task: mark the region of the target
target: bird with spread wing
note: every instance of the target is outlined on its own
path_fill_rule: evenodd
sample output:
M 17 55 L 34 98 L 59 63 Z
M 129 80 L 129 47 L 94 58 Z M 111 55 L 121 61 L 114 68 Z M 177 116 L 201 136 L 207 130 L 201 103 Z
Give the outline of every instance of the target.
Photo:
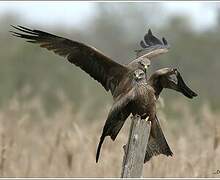
M 106 136 L 110 136 L 112 140 L 115 140 L 125 121 L 131 113 L 133 116 L 138 115 L 143 119 L 149 117 L 149 119 L 152 123 L 150 135 L 145 158 L 145 163 L 153 156 L 161 154 L 172 156 L 172 152 L 165 138 L 156 115 L 156 102 L 163 88 L 169 88 L 180 92 L 190 99 L 197 96 L 184 82 L 180 74 L 177 69 L 169 68 L 164 68 L 156 71 L 147 79 L 146 71 L 150 65 L 151 59 L 161 54 L 168 52 L 169 46 L 165 38 L 161 41 L 152 34 L 151 30 L 144 36 L 144 40 L 140 44 L 142 49 L 136 51 L 137 55 L 137 58 L 125 65 L 120 64 L 105 55 L 93 47 L 87 45 L 80 42 L 71 40 L 38 30 L 34 30 L 21 26 L 11 26 L 18 31 L 11 31 L 14 36 L 26 39 L 28 42 L 38 44 L 42 47 L 54 52 L 54 53 L 64 57 L 71 63 L 79 67 L 102 85 L 106 91 L 110 91 L 113 97 L 113 103 L 104 126 L 98 147 L 96 157 L 96 162 L 98 162 L 101 147 Z

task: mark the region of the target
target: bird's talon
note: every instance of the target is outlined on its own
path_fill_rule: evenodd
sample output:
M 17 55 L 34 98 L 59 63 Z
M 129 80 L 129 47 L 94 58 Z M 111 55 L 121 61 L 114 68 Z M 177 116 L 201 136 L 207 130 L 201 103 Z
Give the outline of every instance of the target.
M 147 121 L 149 120 L 149 116 L 144 120 Z

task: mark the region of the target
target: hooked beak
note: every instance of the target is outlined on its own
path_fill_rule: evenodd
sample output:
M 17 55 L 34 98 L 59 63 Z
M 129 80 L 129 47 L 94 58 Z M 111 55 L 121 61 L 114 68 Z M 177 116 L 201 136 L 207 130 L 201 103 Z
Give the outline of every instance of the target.
M 145 65 L 144 67 L 144 71 L 146 74 L 148 67 L 149 69 L 149 65 Z
M 138 74 L 136 74 L 135 77 L 136 80 L 139 80 L 143 78 Z
M 140 76 L 139 75 L 135 75 L 136 80 L 140 79 Z

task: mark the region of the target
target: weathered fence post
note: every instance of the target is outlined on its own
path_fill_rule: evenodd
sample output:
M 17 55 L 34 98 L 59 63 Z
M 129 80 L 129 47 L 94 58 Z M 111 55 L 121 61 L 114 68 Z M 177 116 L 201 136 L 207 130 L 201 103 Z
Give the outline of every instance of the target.
M 139 117 L 132 117 L 132 123 L 131 121 L 130 131 L 129 135 L 128 142 L 123 148 L 125 153 L 123 159 L 121 177 L 124 178 L 139 178 L 142 176 L 142 172 L 144 163 L 144 159 L 148 142 L 149 135 L 150 133 L 150 129 L 151 125 L 149 121 L 143 120 Z

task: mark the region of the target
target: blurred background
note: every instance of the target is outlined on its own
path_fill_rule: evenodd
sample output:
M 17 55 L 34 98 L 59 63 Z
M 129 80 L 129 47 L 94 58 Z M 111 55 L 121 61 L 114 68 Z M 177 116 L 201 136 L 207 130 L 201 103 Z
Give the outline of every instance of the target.
M 149 74 L 157 69 L 165 67 L 177 67 L 186 82 L 199 96 L 191 100 L 176 92 L 169 90 L 164 90 L 158 103 L 158 112 L 164 132 L 170 146 L 174 153 L 174 157 L 168 158 L 161 155 L 152 159 L 149 163 L 145 164 L 143 177 L 220 177 L 215 173 L 220 167 L 220 154 L 219 150 L 220 134 L 219 124 L 220 110 L 219 85 L 220 70 L 219 50 L 220 44 L 220 4 L 215 2 L 157 2 L 153 3 L 143 2 L 127 2 L 123 3 L 107 2 L 0 2 L 0 9 L 0 83 L 0 176 L 6 177 L 119 177 L 120 175 L 123 152 L 122 146 L 127 142 L 130 121 L 128 119 L 114 144 L 108 137 L 103 147 L 99 164 L 95 164 L 95 151 L 105 121 L 112 102 L 112 97 L 99 84 L 78 68 L 68 63 L 65 59 L 18 38 L 13 37 L 9 32 L 13 28 L 9 25 L 21 25 L 31 28 L 38 29 L 92 45 L 116 61 L 125 64 L 135 58 L 134 50 L 139 49 L 139 42 L 150 27 L 158 38 L 166 37 L 171 47 L 170 52 L 153 60 Z

